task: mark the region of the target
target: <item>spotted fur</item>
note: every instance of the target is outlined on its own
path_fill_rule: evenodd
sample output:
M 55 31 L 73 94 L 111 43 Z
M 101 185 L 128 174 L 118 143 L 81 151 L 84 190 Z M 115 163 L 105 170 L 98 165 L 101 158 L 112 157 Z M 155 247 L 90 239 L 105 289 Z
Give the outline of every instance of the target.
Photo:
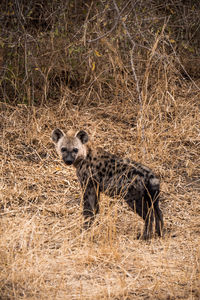
M 163 218 L 162 213 L 159 207 L 159 196 L 160 182 L 157 176 L 147 167 L 137 162 L 127 159 L 123 159 L 103 150 L 102 148 L 95 148 L 90 145 L 88 135 L 85 131 L 82 130 L 76 133 L 70 130 L 66 135 L 59 129 L 55 129 L 52 134 L 52 139 L 56 146 L 57 151 L 63 161 L 68 165 L 73 165 L 76 169 L 77 174 L 83 193 L 83 214 L 85 218 L 85 227 L 89 226 L 92 222 L 95 216 L 99 211 L 99 203 L 100 193 L 104 193 L 113 198 L 119 196 L 123 197 L 127 204 L 140 216 L 144 219 L 145 223 L 142 239 L 150 238 L 152 234 L 152 229 L 153 219 L 155 219 L 155 230 L 160 237 L 162 235 L 163 223 Z

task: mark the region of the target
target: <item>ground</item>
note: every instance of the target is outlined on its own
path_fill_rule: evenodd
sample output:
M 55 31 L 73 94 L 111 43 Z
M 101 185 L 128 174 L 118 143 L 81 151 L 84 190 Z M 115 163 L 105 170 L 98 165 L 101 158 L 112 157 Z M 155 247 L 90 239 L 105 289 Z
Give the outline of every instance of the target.
M 1 103 L 1 129 L 0 156 L 1 162 L 0 185 L 0 235 L 0 299 L 181 299 L 200 299 L 200 183 L 199 179 L 200 163 L 199 157 L 200 149 L 200 124 L 198 100 L 195 95 L 189 99 L 181 95 L 174 100 L 171 96 L 162 100 L 156 99 L 141 112 L 141 107 L 131 103 L 111 104 L 79 108 L 62 104 L 52 107 L 28 108 L 25 104 L 14 107 Z M 100 213 L 92 229 L 87 231 L 82 231 L 81 196 L 80 188 L 73 167 L 67 167 L 58 158 L 50 138 L 51 132 L 56 126 L 65 130 L 72 127 L 87 130 L 96 144 L 112 152 L 144 163 L 153 169 L 161 178 L 161 207 L 164 215 L 165 233 L 163 238 L 155 238 L 147 242 L 137 239 L 137 233 L 143 228 L 143 221 L 127 207 L 123 201 L 117 199 L 111 202 L 108 197 L 103 196 L 101 200 Z

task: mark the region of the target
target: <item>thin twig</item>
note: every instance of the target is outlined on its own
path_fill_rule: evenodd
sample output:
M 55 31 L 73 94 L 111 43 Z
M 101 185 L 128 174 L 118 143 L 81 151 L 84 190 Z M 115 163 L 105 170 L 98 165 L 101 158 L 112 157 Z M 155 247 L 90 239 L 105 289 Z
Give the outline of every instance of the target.
M 176 51 L 175 51 L 173 46 L 169 40 L 169 43 L 176 58 L 179 64 L 183 70 L 190 80 L 199 91 L 200 91 L 200 88 L 191 77 L 188 73 L 183 65 L 180 60 L 176 53 Z
M 132 71 L 133 75 L 136 85 L 136 89 L 138 94 L 138 98 L 140 106 L 140 113 L 141 131 L 141 138 L 143 143 L 144 141 L 145 136 L 144 131 L 143 112 L 143 105 L 141 89 L 140 88 L 138 79 L 134 64 L 133 57 L 133 52 L 135 48 L 136 45 L 125 23 L 121 17 L 121 14 L 115 0 L 113 0 L 113 3 L 118 15 L 119 19 L 120 19 L 123 26 L 130 41 L 132 46 L 132 48 L 130 51 L 130 58 Z M 143 154 L 145 155 L 146 151 L 144 146 L 143 150 Z M 144 143 L 142 144 L 144 145 Z
M 122 12 L 118 13 L 118 16 L 114 25 L 111 29 L 102 35 L 92 40 L 89 40 L 86 42 L 90 43 L 98 41 L 98 40 L 103 38 L 113 32 L 114 30 L 117 26 L 122 13 L 124 12 L 124 11 L 131 1 L 128 1 L 121 11 Z
M 87 26 L 88 20 L 92 6 L 93 6 L 93 0 L 90 6 L 87 14 L 86 19 L 84 23 L 84 27 L 83 40 L 84 46 L 86 46 L 86 38 Z

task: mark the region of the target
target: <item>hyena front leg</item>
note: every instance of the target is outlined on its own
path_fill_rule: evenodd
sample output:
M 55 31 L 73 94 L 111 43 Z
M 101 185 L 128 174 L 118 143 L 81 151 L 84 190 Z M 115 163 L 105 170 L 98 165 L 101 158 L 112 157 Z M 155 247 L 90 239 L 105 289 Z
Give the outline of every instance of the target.
M 99 203 L 100 193 L 97 185 L 91 180 L 87 183 L 87 184 L 84 190 L 83 188 L 83 215 L 85 220 L 84 221 L 84 228 L 86 229 L 91 226 L 95 218 L 95 216 L 99 211 Z

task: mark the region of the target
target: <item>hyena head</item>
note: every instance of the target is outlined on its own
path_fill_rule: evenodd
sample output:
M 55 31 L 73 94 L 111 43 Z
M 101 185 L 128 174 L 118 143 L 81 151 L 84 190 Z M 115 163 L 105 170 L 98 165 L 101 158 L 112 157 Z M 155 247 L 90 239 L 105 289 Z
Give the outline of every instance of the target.
M 56 146 L 56 149 L 59 155 L 67 165 L 71 165 L 74 164 L 81 159 L 85 159 L 85 158 L 87 154 L 87 149 L 85 144 L 88 142 L 88 134 L 84 131 L 82 130 L 76 133 L 74 131 L 70 131 L 65 134 L 64 134 L 62 130 L 58 129 L 55 129 L 52 133 L 52 139 Z

